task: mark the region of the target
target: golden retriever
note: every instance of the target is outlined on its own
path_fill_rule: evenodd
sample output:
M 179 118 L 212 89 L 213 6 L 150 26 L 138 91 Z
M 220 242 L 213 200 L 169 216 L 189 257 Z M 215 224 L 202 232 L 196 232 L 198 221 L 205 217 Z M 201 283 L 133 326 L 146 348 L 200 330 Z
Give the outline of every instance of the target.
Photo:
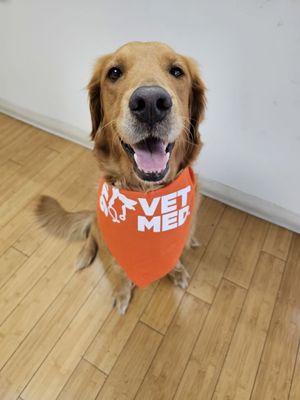
M 165 185 L 174 180 L 180 171 L 193 163 L 202 148 L 198 127 L 204 116 L 205 106 L 205 86 L 200 76 L 196 63 L 190 58 L 178 54 L 165 44 L 154 42 L 132 42 L 123 46 L 113 53 L 99 58 L 88 86 L 92 128 L 91 137 L 94 142 L 94 154 L 98 162 L 101 176 L 112 185 L 121 188 L 138 191 L 149 191 Z M 86 240 L 76 262 L 78 269 L 86 267 L 93 261 L 99 247 L 101 256 L 104 246 L 95 218 L 95 212 L 85 211 L 74 213 L 67 212 L 54 199 L 42 196 L 36 210 L 40 223 L 54 234 L 71 239 L 77 238 Z M 124 314 L 130 302 L 133 284 L 124 274 L 120 272 L 120 283 L 116 289 L 115 302 L 119 312 Z M 176 285 L 186 289 L 188 282 L 188 273 L 180 261 L 169 275 Z M 192 228 L 187 246 L 197 245 L 192 236 L 197 207 L 194 207 Z

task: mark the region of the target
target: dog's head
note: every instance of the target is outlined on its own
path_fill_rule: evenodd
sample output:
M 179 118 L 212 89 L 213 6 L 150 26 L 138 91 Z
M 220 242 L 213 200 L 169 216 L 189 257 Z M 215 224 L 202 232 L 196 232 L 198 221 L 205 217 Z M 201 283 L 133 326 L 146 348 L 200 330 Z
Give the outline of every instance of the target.
M 179 170 L 190 164 L 200 152 L 201 144 L 198 127 L 204 115 L 205 103 L 205 87 L 200 77 L 196 64 L 192 59 L 179 55 L 166 45 L 155 42 L 133 42 L 125 45 L 112 54 L 103 56 L 98 60 L 91 80 L 88 86 L 92 124 L 91 136 L 95 143 L 96 156 L 107 179 L 121 179 L 126 176 L 126 181 L 134 186 L 157 183 L 161 184 L 174 179 Z

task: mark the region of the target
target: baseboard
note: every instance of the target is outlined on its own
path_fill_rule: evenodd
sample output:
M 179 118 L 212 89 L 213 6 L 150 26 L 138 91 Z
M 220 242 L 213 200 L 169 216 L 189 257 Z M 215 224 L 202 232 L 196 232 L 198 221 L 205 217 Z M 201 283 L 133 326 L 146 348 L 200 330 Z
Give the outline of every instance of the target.
M 15 105 L 10 103 L 5 100 L 0 98 L 0 112 L 8 115 L 16 119 L 24 122 L 41 129 L 47 132 L 63 138 L 74 142 L 88 148 L 92 148 L 92 144 L 89 138 L 88 132 L 82 130 L 69 124 L 63 122 L 40 114 Z
M 221 183 L 204 178 L 201 179 L 202 187 L 202 192 L 206 195 L 224 203 L 271 222 L 296 232 L 300 234 L 300 215 L 285 209 L 275 204 L 246 193 L 228 186 Z M 88 148 L 92 148 L 92 144 L 88 138 L 88 133 L 73 126 L 57 120 L 47 117 L 12 104 L 0 98 L 0 111 L 6 114 L 50 133 L 74 142 Z
M 275 204 L 252 195 L 248 194 L 219 182 L 212 181 L 205 178 L 201 178 L 202 190 L 203 194 L 213 198 L 231 206 L 276 224 L 282 226 L 295 232 L 300 233 L 300 215 L 290 211 Z

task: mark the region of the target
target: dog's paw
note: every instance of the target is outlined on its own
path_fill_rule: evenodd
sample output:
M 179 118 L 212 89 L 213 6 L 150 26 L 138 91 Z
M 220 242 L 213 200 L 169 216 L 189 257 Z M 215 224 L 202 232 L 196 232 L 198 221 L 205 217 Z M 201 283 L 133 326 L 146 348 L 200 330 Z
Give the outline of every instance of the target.
M 96 254 L 90 251 L 85 247 L 83 247 L 77 256 L 76 260 L 75 261 L 75 269 L 77 270 L 81 270 L 90 266 L 94 260 L 96 255 Z
M 117 294 L 114 300 L 114 308 L 115 306 L 117 310 L 120 315 L 124 315 L 126 312 L 130 302 L 131 298 L 131 292 L 129 293 Z
M 168 276 L 175 286 L 177 286 L 184 290 L 187 289 L 189 282 L 190 276 L 188 272 L 184 266 L 180 263 L 168 274 Z
M 190 247 L 192 248 L 196 248 L 200 246 L 200 242 L 194 237 L 192 237 L 191 240 Z

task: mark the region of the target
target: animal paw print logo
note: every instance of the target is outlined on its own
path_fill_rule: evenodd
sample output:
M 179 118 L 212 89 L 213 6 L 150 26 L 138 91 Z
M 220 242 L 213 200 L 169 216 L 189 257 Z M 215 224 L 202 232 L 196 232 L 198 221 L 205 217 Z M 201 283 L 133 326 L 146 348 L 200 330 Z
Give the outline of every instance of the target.
M 121 223 L 121 222 L 126 220 L 127 210 L 135 210 L 135 206 L 137 202 L 128 198 L 120 192 L 118 188 L 113 187 L 109 187 L 106 183 L 103 183 L 102 189 L 99 201 L 101 211 L 107 216 L 110 216 L 113 222 L 117 223 Z

